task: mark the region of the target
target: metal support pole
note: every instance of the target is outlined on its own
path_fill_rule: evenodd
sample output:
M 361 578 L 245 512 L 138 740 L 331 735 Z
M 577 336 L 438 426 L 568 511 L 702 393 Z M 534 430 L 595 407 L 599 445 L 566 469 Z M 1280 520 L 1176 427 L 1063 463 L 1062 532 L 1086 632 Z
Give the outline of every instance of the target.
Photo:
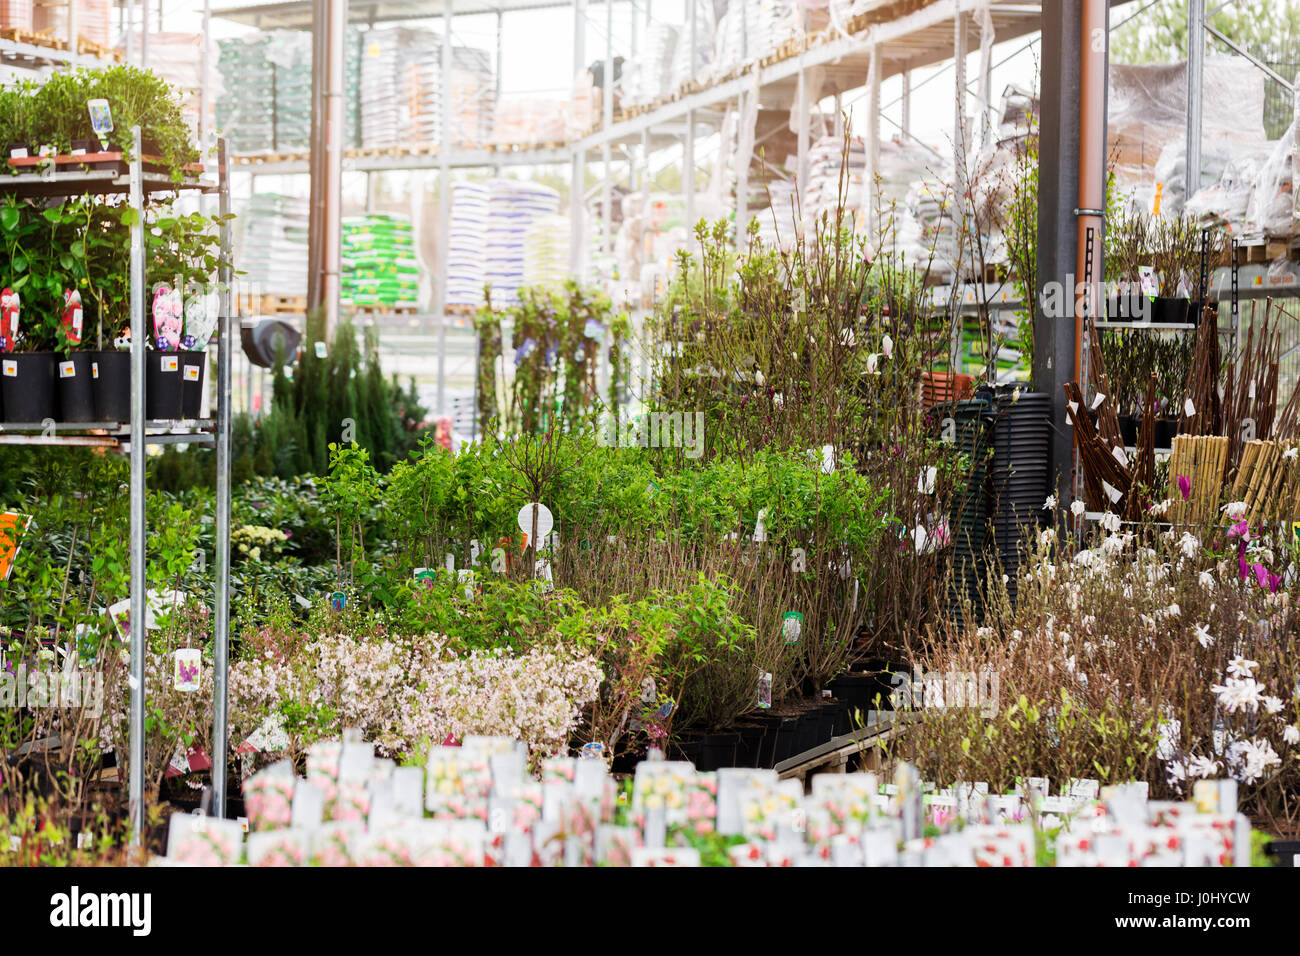
M 583 231 L 584 205 L 583 198 L 585 186 L 585 151 L 576 148 L 572 160 L 570 188 L 570 272 L 580 280 L 585 274 L 585 257 L 583 253 Z
M 1084 320 L 1099 314 L 1102 297 L 1102 239 L 1104 224 L 1106 162 L 1106 96 L 1108 39 L 1107 22 L 1108 0 L 1085 0 L 1081 10 L 1082 39 L 1079 102 L 1079 161 L 1076 216 L 1076 283 L 1087 283 L 1076 301 L 1075 320 L 1075 377 L 1083 386 L 1084 380 Z
M 882 72 L 881 53 L 879 46 L 873 43 L 870 48 L 870 63 L 868 73 L 868 95 L 866 123 L 865 154 L 866 162 L 864 176 L 862 206 L 868 240 L 874 238 L 878 233 L 877 221 L 882 211 L 877 209 L 875 181 L 880 169 L 880 115 Z
M 796 173 L 796 194 L 799 200 L 798 207 L 802 214 L 806 216 L 808 209 L 804 204 L 807 197 L 806 191 L 809 172 L 809 86 L 805 70 L 801 65 L 797 74 L 796 95 L 795 105 L 797 154 Z
M 614 78 L 613 7 L 613 0 L 605 0 L 606 14 L 606 45 L 602 94 L 602 130 L 608 132 L 613 124 Z M 611 162 L 611 144 L 607 138 L 602 147 L 603 184 L 602 191 L 602 250 L 605 255 L 611 255 L 613 248 L 613 227 L 612 210 L 613 188 Z
M 198 136 L 200 152 L 206 148 L 209 130 L 208 125 L 208 112 L 211 107 L 209 78 L 211 66 L 211 45 L 210 36 L 211 0 L 204 0 L 202 20 L 201 56 L 200 70 Z
M 133 148 L 130 163 L 130 207 L 135 214 L 130 229 L 131 401 L 129 482 L 130 600 L 129 647 L 130 671 L 129 809 L 133 845 L 140 846 L 144 822 L 144 781 L 146 670 L 146 610 L 145 467 L 146 463 L 144 382 L 146 373 L 145 272 L 141 138 L 140 127 L 132 127 Z
M 320 277 L 322 256 L 324 179 L 322 166 L 324 162 L 324 130 L 326 119 L 321 92 L 325 85 L 326 14 L 322 3 L 314 3 L 312 7 L 312 20 L 311 93 L 310 118 L 309 193 L 307 311 L 310 316 L 321 306 L 323 293 Z M 250 366 L 249 373 L 250 413 L 252 392 L 252 371 Z M 330 330 L 326 329 L 324 335 L 328 341 Z
M 570 271 L 580 279 L 585 271 L 585 256 L 582 248 L 585 182 L 585 152 L 576 149 L 572 161 L 570 191 Z M 587 20 L 587 0 L 574 0 L 574 58 L 573 73 L 576 82 L 585 68 L 585 47 Z
M 231 519 L 231 498 L 232 352 L 231 286 L 233 279 L 230 225 L 224 218 L 230 211 L 229 173 L 225 138 L 218 141 L 219 212 L 223 218 L 221 229 L 221 256 L 223 263 L 220 269 L 217 388 L 215 562 L 216 577 L 214 588 L 214 688 L 212 776 L 213 786 L 213 816 L 225 817 L 228 739 L 227 717 L 228 709 L 229 618 Z
M 902 117 L 901 128 L 902 136 L 906 139 L 911 138 L 911 75 L 909 70 L 904 70 L 901 75 L 901 82 L 902 86 L 901 101 Z
M 140 0 L 141 6 L 141 52 L 140 65 L 142 69 L 148 69 L 149 65 L 149 0 Z
M 694 110 L 689 110 L 686 116 L 687 125 L 685 138 L 683 160 L 683 188 L 685 203 L 686 220 L 688 235 L 693 235 L 695 223 L 696 201 L 695 172 L 696 168 L 695 157 L 695 117 Z
M 1051 395 L 1053 433 L 1051 453 L 1052 483 L 1063 508 L 1070 498 L 1073 445 L 1062 386 L 1072 378 L 1075 357 L 1073 324 L 1068 313 L 1048 312 L 1048 304 L 1061 299 L 1046 296 L 1047 289 L 1073 288 L 1076 251 L 1076 225 L 1074 218 L 1079 151 L 1078 146 L 1082 0 L 1062 0 L 1042 7 L 1042 58 L 1055 68 L 1042 71 L 1038 212 L 1039 263 L 1036 294 L 1039 307 L 1035 314 L 1033 374 L 1036 389 Z
M 324 256 L 322 274 L 322 293 L 326 329 L 332 331 L 338 324 L 341 289 L 341 235 L 343 142 L 345 126 L 344 115 L 344 50 L 347 22 L 347 0 L 324 0 L 327 10 L 327 50 L 324 100 L 325 132 L 324 218 L 321 237 Z
M 449 273 L 449 240 L 452 196 L 450 153 L 453 138 L 451 134 L 451 108 L 450 97 L 453 59 L 452 32 L 453 0 L 444 0 L 442 21 L 443 31 L 441 50 L 441 83 L 442 87 L 439 150 L 439 215 L 442 252 L 439 258 L 439 275 L 436 294 L 438 329 L 438 373 L 437 404 L 439 416 L 447 414 L 446 375 L 447 330 L 446 297 L 447 278 Z
M 754 123 L 750 121 L 750 93 L 742 90 L 737 103 L 738 123 L 736 159 L 736 183 L 735 187 L 736 199 L 736 227 L 735 240 L 737 249 L 745 249 L 750 215 L 748 205 L 749 172 L 752 161 L 754 137 Z
M 699 68 L 698 57 L 698 33 L 697 0 L 687 0 L 687 15 L 689 19 L 688 27 L 690 47 L 689 60 L 692 78 L 696 76 Z
M 966 61 L 968 50 L 966 24 L 966 15 L 959 10 L 954 17 L 954 79 L 955 85 L 953 139 L 955 182 L 959 200 L 966 191 L 966 101 L 967 96 Z
M 979 86 L 980 114 L 980 151 L 990 148 L 995 127 L 992 110 L 992 70 L 993 62 L 992 47 L 995 40 L 995 31 L 991 13 L 986 6 L 982 11 L 982 17 L 980 27 L 980 63 Z
M 1187 71 L 1185 172 L 1184 201 L 1190 199 L 1200 187 L 1202 157 L 1201 153 L 1203 81 L 1206 38 L 1205 29 L 1206 0 L 1188 0 L 1188 50 Z
M 67 38 L 70 57 L 73 63 L 79 56 L 79 35 L 78 0 L 67 0 L 68 4 Z

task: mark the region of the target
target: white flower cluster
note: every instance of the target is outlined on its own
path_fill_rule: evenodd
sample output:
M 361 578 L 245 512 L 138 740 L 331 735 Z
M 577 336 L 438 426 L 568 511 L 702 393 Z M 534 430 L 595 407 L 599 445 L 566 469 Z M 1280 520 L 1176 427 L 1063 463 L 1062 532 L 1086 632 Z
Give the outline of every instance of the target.
M 286 532 L 269 527 L 254 525 L 243 525 L 232 530 L 231 539 L 232 546 L 240 553 L 255 561 L 261 560 L 262 548 L 268 548 L 275 551 L 290 537 Z

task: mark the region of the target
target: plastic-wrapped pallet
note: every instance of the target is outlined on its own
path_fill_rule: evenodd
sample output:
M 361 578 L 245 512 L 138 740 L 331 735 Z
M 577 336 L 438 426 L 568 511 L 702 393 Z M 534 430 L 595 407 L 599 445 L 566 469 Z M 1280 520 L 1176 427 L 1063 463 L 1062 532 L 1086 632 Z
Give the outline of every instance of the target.
M 417 308 L 421 300 L 420 287 L 421 269 L 414 242 L 412 224 L 409 218 L 392 214 L 368 214 L 363 216 L 344 218 L 342 222 L 342 261 L 341 302 L 361 308 Z
M 685 25 L 681 30 L 673 51 L 671 71 L 667 93 L 675 92 L 690 80 L 707 75 L 712 57 L 715 26 L 712 4 L 698 3 L 695 7 L 695 47 L 692 55 L 690 24 Z
M 626 74 L 625 101 L 630 105 L 647 105 L 670 93 L 673 58 L 678 41 L 680 30 L 677 26 L 656 22 L 649 30 L 645 41 Z
M 862 207 L 867 197 L 865 188 L 866 154 L 863 142 L 859 137 L 852 137 L 849 144 L 847 169 L 844 162 L 844 143 L 841 137 L 831 135 L 820 139 L 808 150 L 809 181 L 803 197 L 803 208 L 809 225 L 816 223 L 824 211 L 833 218 L 843 189 L 846 210 L 856 210 Z
M 236 208 L 237 215 L 234 239 L 235 266 L 241 273 L 240 282 L 259 294 L 290 296 L 305 296 L 307 291 L 308 248 L 307 243 L 309 204 L 306 199 L 273 194 L 256 193 Z
M 0 27 L 16 29 L 29 30 L 33 28 L 33 0 L 0 0 Z
M 508 180 L 494 180 L 489 183 L 490 203 L 486 279 L 491 285 L 494 305 L 509 306 L 516 303 L 518 289 L 523 284 L 525 239 L 529 226 L 540 217 L 557 215 L 559 206 L 559 196 L 556 190 L 539 183 Z
M 724 77 L 737 68 L 768 56 L 801 31 L 800 11 L 804 6 L 791 0 L 732 0 L 718 23 L 714 41 L 711 69 L 711 76 Z
M 1227 161 L 1218 180 L 1213 184 L 1202 189 L 1185 204 L 1184 213 L 1195 218 L 1205 227 L 1220 227 L 1240 238 L 1252 233 L 1262 238 L 1262 230 L 1253 229 L 1248 217 L 1250 204 L 1260 172 L 1268 161 L 1270 150 L 1266 146 L 1239 153 Z
M 570 225 L 567 217 L 546 214 L 535 219 L 528 225 L 524 237 L 523 283 L 528 286 L 561 284 L 569 273 L 569 253 Z
M 569 105 L 567 101 L 516 97 L 497 103 L 494 120 L 493 143 L 500 145 L 529 145 L 561 142 L 565 140 L 569 114 Z
M 1168 145 L 1186 141 L 1186 61 L 1168 64 L 1111 65 L 1108 89 L 1107 151 L 1118 186 L 1133 195 L 1148 209 L 1154 209 L 1154 194 L 1167 192 L 1170 186 L 1156 179 L 1156 166 Z M 1235 153 L 1239 149 L 1263 143 L 1264 76 L 1251 64 L 1239 57 L 1214 56 L 1206 59 L 1202 107 L 1202 153 L 1207 156 Z M 1176 172 L 1179 164 L 1171 157 L 1161 171 Z
M 913 184 L 908 193 L 907 202 L 908 209 L 919 230 L 919 240 L 915 246 L 906 250 L 911 260 L 918 263 L 931 262 L 931 273 L 943 277 L 951 277 L 956 271 L 959 254 L 957 226 L 954 220 L 955 199 L 952 184 L 933 178 L 927 178 Z
M 481 147 L 490 140 L 496 94 L 495 81 L 488 52 L 477 49 L 458 47 L 453 49 L 450 92 L 450 118 L 452 126 L 450 141 L 455 146 L 472 148 Z
M 457 184 L 453 190 L 449 232 L 445 254 L 447 258 L 447 273 L 445 296 L 446 305 L 479 307 L 483 301 L 483 288 L 486 277 L 486 251 L 490 212 L 490 193 L 486 186 L 474 183 Z
M 77 13 L 77 32 L 80 37 L 105 48 L 110 44 L 112 4 L 109 0 L 78 0 Z M 38 32 L 48 32 L 59 38 L 67 38 L 68 10 L 66 3 L 57 3 L 52 0 L 35 0 L 27 4 L 30 9 L 28 27 Z M 5 23 L 6 27 L 19 25 Z
M 267 35 L 266 55 L 274 70 L 274 148 L 278 150 L 298 150 L 309 148 L 311 133 L 311 36 L 304 31 L 275 31 Z
M 441 39 L 431 32 L 404 28 L 386 28 L 368 30 L 361 39 L 360 87 L 358 97 L 361 116 L 361 142 L 366 147 L 388 147 L 436 144 L 440 141 L 441 93 Z
M 764 190 L 760 184 L 750 204 L 751 215 L 758 218 L 758 236 L 766 250 L 789 249 L 796 243 L 801 231 L 798 223 L 794 201 L 796 192 L 793 179 L 769 179 Z
M 202 83 L 202 36 L 197 33 L 150 33 L 151 71 L 179 90 L 184 114 L 192 129 L 196 131 L 201 98 L 199 93 Z M 213 102 L 220 99 L 224 85 L 221 73 L 213 63 L 209 68 L 209 121 L 213 119 Z M 208 128 L 213 129 L 210 121 Z
M 1261 168 L 1249 203 L 1248 216 L 1250 229 L 1266 236 L 1292 236 L 1296 230 L 1293 175 L 1296 159 L 1296 141 L 1297 125 L 1293 124 L 1271 150 L 1265 163 Z
M 274 66 L 267 56 L 269 41 L 265 34 L 256 34 L 249 37 L 220 40 L 218 66 L 225 93 L 217 100 L 216 115 L 218 128 L 223 130 L 234 152 L 250 152 L 274 149 Z

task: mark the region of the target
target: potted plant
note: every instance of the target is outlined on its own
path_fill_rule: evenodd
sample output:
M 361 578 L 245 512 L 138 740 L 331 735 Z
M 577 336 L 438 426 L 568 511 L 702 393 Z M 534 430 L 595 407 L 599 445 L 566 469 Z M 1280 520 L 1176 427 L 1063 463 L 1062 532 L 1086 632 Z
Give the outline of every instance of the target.
M 1181 216 L 1156 219 L 1152 233 L 1152 264 L 1158 283 L 1158 294 L 1152 304 L 1152 321 L 1162 324 L 1180 324 L 1189 321 L 1191 294 L 1199 266 L 1199 234 L 1195 221 Z
M 6 422 L 37 423 L 57 417 L 54 384 L 58 321 L 62 296 L 71 278 L 59 257 L 52 254 L 52 221 L 29 204 L 9 199 L 0 208 L 0 295 L 3 299 L 3 325 L 0 330 L 0 388 Z
M 1106 314 L 1109 320 L 1115 322 L 1148 322 L 1151 316 L 1150 301 L 1143 291 L 1141 267 L 1143 262 L 1149 258 L 1149 226 L 1144 212 L 1130 210 L 1123 214 L 1114 228 L 1108 232 L 1104 274 L 1107 286 Z
M 1195 344 L 1192 336 L 1165 336 L 1155 344 L 1153 363 L 1157 378 L 1160 413 L 1155 424 L 1154 434 L 1156 448 L 1170 448 L 1177 431 L 1182 402 L 1191 369 Z

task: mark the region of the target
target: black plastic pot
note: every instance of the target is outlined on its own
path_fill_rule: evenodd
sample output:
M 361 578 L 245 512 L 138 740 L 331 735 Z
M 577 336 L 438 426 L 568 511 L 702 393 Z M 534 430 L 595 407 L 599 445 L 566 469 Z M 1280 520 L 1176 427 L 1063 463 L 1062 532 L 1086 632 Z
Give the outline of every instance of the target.
M 766 726 L 756 722 L 748 722 L 737 725 L 738 741 L 735 750 L 735 766 L 752 768 L 758 766 L 758 760 L 766 734 Z
M 825 706 L 832 716 L 832 737 L 837 737 L 847 733 L 851 730 L 850 709 L 846 702 L 835 698 L 824 698 Z
M 734 767 L 739 736 L 736 732 L 716 732 L 704 734 L 700 762 L 696 768 L 702 771 L 712 771 L 724 767 Z
M 696 733 L 688 731 L 678 736 L 672 743 L 669 748 L 675 759 L 686 760 L 698 767 L 701 761 L 702 749 L 702 737 Z
M 1172 448 L 1172 442 L 1178 431 L 1178 420 L 1171 418 L 1158 418 L 1155 423 L 1154 430 L 1154 448 Z
M 780 717 L 775 736 L 770 766 L 775 766 L 793 755 L 797 744 L 799 722 L 797 717 L 790 715 Z
M 1187 298 L 1165 297 L 1157 296 L 1152 303 L 1152 322 L 1159 324 L 1182 324 L 1188 322 L 1190 302 Z
M 145 358 L 146 368 L 145 415 L 150 421 L 168 421 L 182 418 L 182 380 L 180 356 L 174 352 L 149 352 Z
M 57 363 L 59 414 L 60 419 L 65 422 L 95 422 L 94 386 L 91 353 L 82 351 L 75 351 L 59 358 Z
M 55 386 L 56 354 L 48 352 L 7 354 L 0 356 L 0 396 L 2 396 L 4 421 L 8 423 L 21 423 L 38 424 L 48 419 L 55 419 L 57 408 Z
M 791 757 L 801 754 L 816 746 L 820 719 L 820 714 L 815 710 L 808 710 L 800 713 L 797 717 L 794 732 L 794 736 L 789 755 Z
M 198 419 L 201 412 L 205 385 L 207 353 L 202 350 L 192 352 L 180 352 L 182 379 L 182 417 L 186 419 Z
M 840 675 L 827 686 L 838 699 L 844 701 L 850 711 L 855 708 L 865 711 L 871 708 L 871 699 L 876 692 L 875 675 L 852 672 Z
M 1107 297 L 1107 318 L 1114 322 L 1148 322 L 1151 318 L 1151 300 L 1147 297 L 1137 293 L 1116 293 Z
M 1138 432 L 1140 420 L 1137 416 L 1129 415 L 1119 415 L 1118 419 L 1122 440 L 1126 446 L 1135 446 L 1137 442 Z
M 91 360 L 92 391 L 95 420 L 102 422 L 124 422 L 130 419 L 130 353 L 125 351 L 108 350 L 89 353 Z
M 1266 853 L 1274 860 L 1277 867 L 1296 867 L 1300 860 L 1300 840 L 1274 840 L 1266 845 Z

